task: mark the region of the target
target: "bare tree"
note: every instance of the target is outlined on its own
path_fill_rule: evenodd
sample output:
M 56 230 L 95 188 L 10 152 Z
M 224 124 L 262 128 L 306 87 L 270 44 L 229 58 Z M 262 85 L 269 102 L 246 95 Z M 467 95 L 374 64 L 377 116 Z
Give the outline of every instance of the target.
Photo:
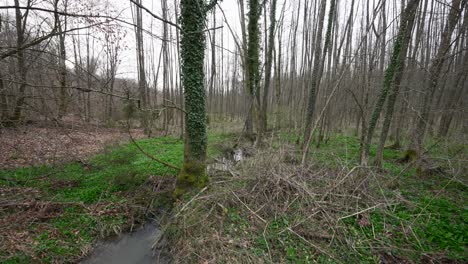
M 139 89 L 141 104 L 140 106 L 143 110 L 141 114 L 141 122 L 146 134 L 150 134 L 150 129 L 148 125 L 148 118 L 147 85 L 145 66 L 145 58 L 143 38 L 143 26 L 142 17 L 141 0 L 135 0 L 137 5 L 141 5 L 136 7 L 135 14 L 136 14 L 135 18 L 136 22 L 135 30 L 136 42 L 136 47 L 138 67 L 138 77 Z
M 424 84 L 425 89 L 422 107 L 417 119 L 416 125 L 413 131 L 413 139 L 408 149 L 415 151 L 418 156 L 421 154 L 422 146 L 426 131 L 429 115 L 433 100 L 434 94 L 438 85 L 442 69 L 447 58 L 446 55 L 449 51 L 453 32 L 461 16 L 463 9 L 466 8 L 467 2 L 466 0 L 452 0 L 449 14 L 444 29 L 441 34 L 439 47 L 428 71 L 428 77 Z
M 260 111 L 260 116 L 261 116 L 260 122 L 262 123 L 260 125 L 259 138 L 263 132 L 267 130 L 267 116 L 269 93 L 271 80 L 273 59 L 273 50 L 275 45 L 274 41 L 275 39 L 276 15 L 276 8 L 277 0 L 272 0 L 270 4 L 270 22 L 268 34 L 268 42 L 264 44 L 266 44 L 266 50 L 265 73 L 265 77 L 263 93 L 262 107 Z

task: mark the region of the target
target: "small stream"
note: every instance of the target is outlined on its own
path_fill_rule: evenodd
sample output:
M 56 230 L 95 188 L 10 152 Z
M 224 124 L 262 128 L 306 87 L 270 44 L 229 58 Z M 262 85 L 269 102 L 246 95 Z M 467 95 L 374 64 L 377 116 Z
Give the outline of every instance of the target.
M 91 254 L 80 262 L 82 264 L 153 264 L 163 264 L 170 263 L 170 258 L 162 253 L 160 249 L 152 249 L 155 240 L 160 234 L 160 230 L 156 224 L 149 222 L 142 227 L 132 232 L 122 234 L 116 238 L 101 242 L 96 246 Z M 208 165 L 208 171 L 229 171 L 234 164 L 243 160 L 244 156 L 242 149 L 235 149 L 228 157 L 224 157 L 216 162 Z
M 170 263 L 170 260 L 162 254 L 160 250 L 153 249 L 152 246 L 156 238 L 161 232 L 155 224 L 149 223 L 131 233 L 125 233 L 114 239 L 107 241 L 100 242 L 89 256 L 79 263 L 84 264 L 153 264 L 158 263 L 163 264 Z

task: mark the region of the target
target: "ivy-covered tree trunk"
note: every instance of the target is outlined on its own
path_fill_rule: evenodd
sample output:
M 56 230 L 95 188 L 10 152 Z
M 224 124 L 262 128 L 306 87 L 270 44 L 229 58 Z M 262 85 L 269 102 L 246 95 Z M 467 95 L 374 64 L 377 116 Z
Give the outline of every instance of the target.
M 259 0 L 249 0 L 249 9 L 248 38 L 247 50 L 246 67 L 246 84 L 248 96 L 248 112 L 246 120 L 246 136 L 249 138 L 253 138 L 253 127 L 254 109 L 259 107 L 255 107 L 254 97 L 258 95 L 259 89 L 260 76 L 259 69 L 259 50 L 260 46 L 259 42 L 260 34 L 258 26 L 258 22 L 260 15 L 260 7 Z
M 411 36 L 410 34 L 413 23 L 408 23 L 411 17 L 414 16 L 420 0 L 412 0 L 408 4 L 403 12 L 403 15 L 400 24 L 399 30 L 394 45 L 390 63 L 385 73 L 383 87 L 378 98 L 370 119 L 367 132 L 367 136 L 364 145 L 363 157 L 361 163 L 367 164 L 370 150 L 370 146 L 377 123 L 391 87 L 396 75 L 402 74 L 402 70 L 404 66 L 404 60 L 406 56 L 407 47 Z
M 396 100 L 398 96 L 400 87 L 402 81 L 408 47 L 411 39 L 413 25 L 414 25 L 416 11 L 419 4 L 419 0 L 414 0 L 408 4 L 408 9 L 404 12 L 407 12 L 404 18 L 408 20 L 404 23 L 407 23 L 402 42 L 402 45 L 398 60 L 399 65 L 397 67 L 394 74 L 393 83 L 391 86 L 391 90 L 388 99 L 387 108 L 379 142 L 376 153 L 374 161 L 374 166 L 380 167 L 383 157 L 383 151 L 390 127 L 393 116 Z M 370 149 L 366 149 L 367 151 Z
M 174 195 L 177 197 L 194 187 L 202 187 L 207 184 L 206 163 L 207 138 L 206 131 L 206 108 L 204 82 L 204 72 L 203 68 L 204 64 L 205 35 L 204 30 L 207 8 L 204 0 L 181 0 L 181 63 L 182 84 L 184 88 L 185 104 L 185 127 L 184 164 L 178 176 L 176 189 Z

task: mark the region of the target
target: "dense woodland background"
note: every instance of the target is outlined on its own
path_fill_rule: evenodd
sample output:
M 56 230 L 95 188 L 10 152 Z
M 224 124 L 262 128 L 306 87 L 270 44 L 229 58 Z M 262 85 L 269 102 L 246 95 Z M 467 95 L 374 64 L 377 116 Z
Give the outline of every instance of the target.
M 258 40 L 258 75 L 250 88 L 249 80 L 248 39 L 251 19 L 250 2 L 238 1 L 240 31 L 225 20 L 225 12 L 219 4 L 207 16 L 205 82 L 208 112 L 211 119 L 245 119 L 255 113 L 254 120 L 256 131 L 275 128 L 284 128 L 301 131 L 312 126 L 320 140 L 326 139 L 330 132 L 352 128 L 365 141 L 368 136 L 370 120 L 378 105 L 377 129 L 390 118 L 389 138 L 398 146 L 403 138 L 412 138 L 416 130 L 427 130 L 427 135 L 442 137 L 457 136 L 466 129 L 467 31 L 466 1 L 304 1 L 264 1 L 257 6 Z M 181 126 L 184 117 L 176 106 L 182 106 L 183 94 L 179 72 L 179 28 L 163 21 L 177 22 L 179 3 L 162 0 L 156 11 L 143 10 L 133 3 L 122 8 L 110 2 L 62 1 L 11 1 L 1 8 L 1 114 L 3 126 L 17 125 L 22 122 L 71 118 L 95 124 L 114 125 L 130 117 L 149 116 L 150 124 L 141 123 L 149 130 L 159 129 L 168 130 L 170 126 Z M 135 71 L 138 79 L 127 77 L 119 69 L 125 52 L 136 52 Z M 410 23 L 408 39 L 398 39 L 398 33 L 403 23 Z M 394 63 L 395 45 L 404 45 L 401 57 Z M 386 72 L 392 70 L 400 77 L 389 76 L 390 86 L 385 88 Z M 120 17 L 124 10 L 131 8 L 132 21 Z M 415 4 L 414 10 L 405 19 L 404 8 Z M 128 39 L 134 37 L 136 46 L 130 46 Z M 251 125 L 247 124 L 247 133 L 253 133 Z M 152 20 L 148 29 L 144 20 Z M 382 97 L 384 89 L 391 90 Z
M 0 227 L 0 262 L 76 262 L 87 256 L 98 239 L 130 230 L 156 217 L 162 234 L 155 243 L 168 250 L 174 263 L 304 263 L 466 263 L 466 227 L 468 103 L 468 0 L 113 0 L 0 0 Z

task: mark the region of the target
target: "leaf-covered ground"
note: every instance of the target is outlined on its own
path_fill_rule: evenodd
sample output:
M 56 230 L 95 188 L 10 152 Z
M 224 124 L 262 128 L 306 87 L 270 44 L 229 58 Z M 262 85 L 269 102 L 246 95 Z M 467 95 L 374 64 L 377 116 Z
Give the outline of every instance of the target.
M 104 148 L 110 144 L 121 143 L 129 141 L 128 131 L 120 129 L 114 128 L 83 126 L 73 126 L 61 127 L 29 125 L 12 128 L 1 128 L 0 134 L 0 169 L 11 168 L 16 168 L 28 166 L 35 166 L 47 164 L 51 165 L 74 161 L 83 160 L 94 154 L 101 152 Z M 131 132 L 133 138 L 141 138 L 144 136 L 141 129 L 132 129 Z

